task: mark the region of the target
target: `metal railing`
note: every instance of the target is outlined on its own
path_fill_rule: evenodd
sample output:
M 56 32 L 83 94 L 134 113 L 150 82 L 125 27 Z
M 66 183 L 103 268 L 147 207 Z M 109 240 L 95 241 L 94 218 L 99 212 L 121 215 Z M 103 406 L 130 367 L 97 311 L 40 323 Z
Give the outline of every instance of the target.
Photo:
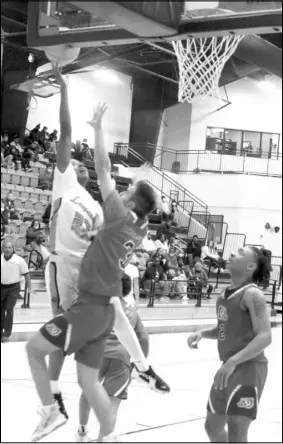
M 128 148 L 129 147 L 138 152 L 142 152 L 145 159 L 153 162 L 154 166 L 162 170 L 178 173 L 179 172 L 207 172 L 256 175 L 278 177 L 282 177 L 282 154 L 258 157 L 247 153 L 240 153 L 236 155 L 232 155 L 222 152 L 200 151 L 190 150 L 186 151 L 182 150 L 175 150 L 147 143 L 142 144 L 114 144 L 114 151 L 127 158 L 129 157 Z

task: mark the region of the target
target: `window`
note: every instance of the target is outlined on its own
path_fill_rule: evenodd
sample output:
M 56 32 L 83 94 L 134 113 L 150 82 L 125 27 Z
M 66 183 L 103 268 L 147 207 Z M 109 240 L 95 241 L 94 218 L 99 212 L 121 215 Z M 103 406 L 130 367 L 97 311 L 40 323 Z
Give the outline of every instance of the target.
M 213 127 L 208 127 L 206 135 L 206 150 L 217 153 L 242 156 L 244 155 L 249 157 L 266 158 L 278 159 L 280 135 L 271 133 L 265 133 L 250 131 Z

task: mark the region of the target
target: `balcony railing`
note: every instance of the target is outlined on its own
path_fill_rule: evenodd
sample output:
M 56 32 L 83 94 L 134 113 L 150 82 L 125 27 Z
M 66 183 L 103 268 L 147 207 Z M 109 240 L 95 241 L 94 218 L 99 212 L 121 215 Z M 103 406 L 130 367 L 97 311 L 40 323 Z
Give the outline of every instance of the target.
M 274 156 L 259 158 L 246 153 L 242 155 L 231 155 L 224 153 L 216 153 L 209 151 L 178 151 L 148 143 L 140 144 L 115 144 L 115 152 L 128 158 L 131 157 L 128 152 L 128 146 L 140 154 L 146 159 L 154 164 L 154 166 L 160 169 L 177 173 L 188 172 L 213 172 L 218 173 L 241 174 L 259 175 L 263 176 L 282 177 L 282 154 Z

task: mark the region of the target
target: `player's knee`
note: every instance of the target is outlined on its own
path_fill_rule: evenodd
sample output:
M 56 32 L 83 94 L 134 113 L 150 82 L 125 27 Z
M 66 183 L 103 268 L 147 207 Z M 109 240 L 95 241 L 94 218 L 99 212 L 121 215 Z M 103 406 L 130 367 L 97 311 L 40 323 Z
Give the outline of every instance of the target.
M 33 338 L 29 340 L 26 345 L 26 352 L 28 356 L 32 356 L 41 355 L 42 353 L 41 349 L 39 347 L 37 342 L 35 338 Z
M 225 426 L 225 420 L 223 420 L 222 416 L 216 415 L 209 412 L 207 415 L 205 423 L 205 430 L 211 442 L 215 442 L 219 441 L 219 436 L 221 436 L 225 430 L 224 428 Z

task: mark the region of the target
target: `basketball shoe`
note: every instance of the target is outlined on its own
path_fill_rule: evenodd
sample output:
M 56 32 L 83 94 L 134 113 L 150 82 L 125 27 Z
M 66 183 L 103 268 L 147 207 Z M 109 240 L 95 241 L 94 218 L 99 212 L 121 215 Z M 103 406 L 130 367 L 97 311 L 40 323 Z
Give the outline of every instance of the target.
M 48 409 L 43 407 L 39 409 L 39 413 L 41 417 L 40 421 L 33 434 L 30 442 L 37 442 L 39 441 L 66 423 L 67 421 L 66 417 L 60 413 L 57 403 L 49 407 Z
M 135 364 L 132 364 L 132 378 L 142 383 L 146 386 L 155 391 L 162 394 L 165 394 L 170 392 L 170 388 L 155 372 L 150 365 L 149 369 L 146 372 L 139 371 Z

